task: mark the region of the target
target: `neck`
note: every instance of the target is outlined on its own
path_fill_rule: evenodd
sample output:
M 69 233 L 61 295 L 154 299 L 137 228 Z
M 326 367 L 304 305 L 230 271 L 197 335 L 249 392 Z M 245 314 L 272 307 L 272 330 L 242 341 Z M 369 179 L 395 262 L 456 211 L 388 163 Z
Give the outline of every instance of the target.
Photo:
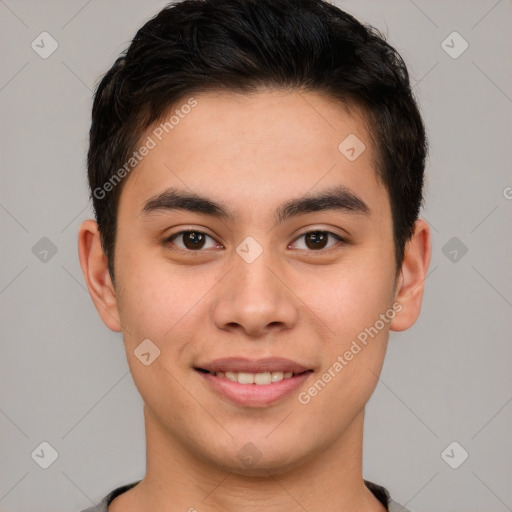
M 334 446 L 330 445 L 325 451 L 294 467 L 255 476 L 238 474 L 203 461 L 192 455 L 167 435 L 145 406 L 145 419 L 147 443 L 146 448 L 147 467 L 144 479 L 134 488 L 115 499 L 109 507 L 109 512 L 125 512 L 158 510 L 162 512 L 186 511 L 193 512 L 255 512 L 263 509 L 269 512 L 290 512 L 302 509 L 311 512 L 327 510 L 343 512 L 382 512 L 386 510 L 364 484 L 362 473 L 362 442 L 364 409 L 352 422 Z

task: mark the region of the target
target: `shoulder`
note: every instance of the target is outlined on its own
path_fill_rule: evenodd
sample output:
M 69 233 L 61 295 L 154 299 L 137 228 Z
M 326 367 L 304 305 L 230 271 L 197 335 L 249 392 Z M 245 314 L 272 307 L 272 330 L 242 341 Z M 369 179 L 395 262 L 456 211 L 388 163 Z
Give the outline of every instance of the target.
M 404 506 L 392 499 L 388 490 L 382 486 L 369 481 L 365 480 L 365 485 L 375 496 L 383 505 L 387 507 L 388 512 L 412 512 Z
M 108 512 L 108 507 L 113 500 L 118 496 L 124 493 L 139 483 L 141 481 L 137 481 L 132 483 L 124 485 L 113 490 L 104 497 L 99 503 L 81 511 L 82 512 Z

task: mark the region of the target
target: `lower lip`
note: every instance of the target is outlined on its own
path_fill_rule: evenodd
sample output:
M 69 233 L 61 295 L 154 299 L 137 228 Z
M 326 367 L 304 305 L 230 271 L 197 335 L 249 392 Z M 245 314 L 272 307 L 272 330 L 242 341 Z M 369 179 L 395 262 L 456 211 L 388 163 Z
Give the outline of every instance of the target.
M 230 380 L 224 377 L 218 377 L 212 374 L 197 371 L 205 379 L 206 383 L 222 396 L 239 405 L 253 407 L 264 407 L 274 403 L 293 393 L 298 388 L 311 376 L 313 372 L 307 372 L 265 385 L 249 384 L 241 384 Z

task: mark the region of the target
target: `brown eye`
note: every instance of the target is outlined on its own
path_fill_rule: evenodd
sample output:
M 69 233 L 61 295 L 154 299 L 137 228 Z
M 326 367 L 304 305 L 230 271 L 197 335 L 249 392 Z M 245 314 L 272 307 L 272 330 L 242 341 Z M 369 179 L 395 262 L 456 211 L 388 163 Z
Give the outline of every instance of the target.
M 343 239 L 339 236 L 331 232 L 318 230 L 305 233 L 298 237 L 294 243 L 297 249 L 317 251 L 331 247 L 336 244 L 336 241 L 343 242 Z M 334 243 L 328 239 L 334 239 Z
M 217 245 L 214 239 L 205 233 L 198 231 L 188 230 L 190 231 L 182 231 L 171 236 L 168 240 L 168 242 L 173 244 L 183 250 L 198 251 L 205 248 L 211 248 Z
M 187 232 L 183 234 L 183 241 L 186 248 L 192 250 L 197 249 L 201 249 L 204 245 L 205 241 L 205 237 L 203 233 L 193 232 Z
M 305 242 L 307 247 L 311 249 L 323 249 L 327 245 L 328 239 L 328 235 L 324 232 L 313 232 L 305 234 Z

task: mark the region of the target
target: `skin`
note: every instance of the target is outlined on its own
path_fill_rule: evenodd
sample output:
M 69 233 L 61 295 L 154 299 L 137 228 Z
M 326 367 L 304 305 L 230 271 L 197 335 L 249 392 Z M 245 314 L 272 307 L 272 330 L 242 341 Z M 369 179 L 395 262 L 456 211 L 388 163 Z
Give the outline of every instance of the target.
M 85 220 L 79 231 L 80 262 L 91 297 L 107 328 L 122 333 L 131 374 L 144 402 L 147 451 L 146 476 L 139 485 L 115 499 L 108 509 L 113 512 L 197 510 L 202 511 L 289 511 L 296 510 L 381 511 L 385 509 L 364 485 L 362 474 L 362 443 L 364 408 L 376 386 L 385 355 L 389 330 L 402 331 L 412 326 L 419 314 L 431 252 L 429 227 L 422 219 L 416 222 L 414 235 L 407 245 L 402 270 L 396 275 L 390 204 L 387 191 L 376 175 L 372 142 L 360 111 L 311 92 L 263 90 L 250 95 L 212 92 L 195 95 L 198 105 L 143 159 L 124 184 L 119 204 L 115 262 L 115 287 L 110 280 L 95 221 Z M 292 359 L 315 371 L 298 391 L 268 407 L 240 407 L 212 392 L 194 366 L 230 355 L 255 358 L 274 356 Z M 338 185 L 348 187 L 370 207 L 369 216 L 336 210 L 307 213 L 275 225 L 273 214 L 283 202 Z M 221 201 L 237 214 L 233 222 L 182 210 L 141 213 L 144 202 L 170 187 L 176 187 Z M 350 346 L 359 333 L 375 323 L 397 300 L 402 309 L 306 406 L 298 401 L 297 393 L 308 389 Z M 182 237 L 168 243 L 169 236 L 185 229 L 195 229 L 211 236 L 202 252 L 187 250 Z M 331 232 L 346 238 L 345 244 L 332 237 L 324 249 L 309 248 L 301 234 L 312 229 Z M 357 134 L 367 149 L 352 163 L 337 148 L 349 134 Z M 143 339 L 150 339 L 162 352 L 150 366 L 144 366 L 133 353 Z M 236 247 L 250 235 L 264 250 L 250 265 L 236 253 Z M 249 442 L 261 452 L 260 461 L 248 468 L 236 455 Z

